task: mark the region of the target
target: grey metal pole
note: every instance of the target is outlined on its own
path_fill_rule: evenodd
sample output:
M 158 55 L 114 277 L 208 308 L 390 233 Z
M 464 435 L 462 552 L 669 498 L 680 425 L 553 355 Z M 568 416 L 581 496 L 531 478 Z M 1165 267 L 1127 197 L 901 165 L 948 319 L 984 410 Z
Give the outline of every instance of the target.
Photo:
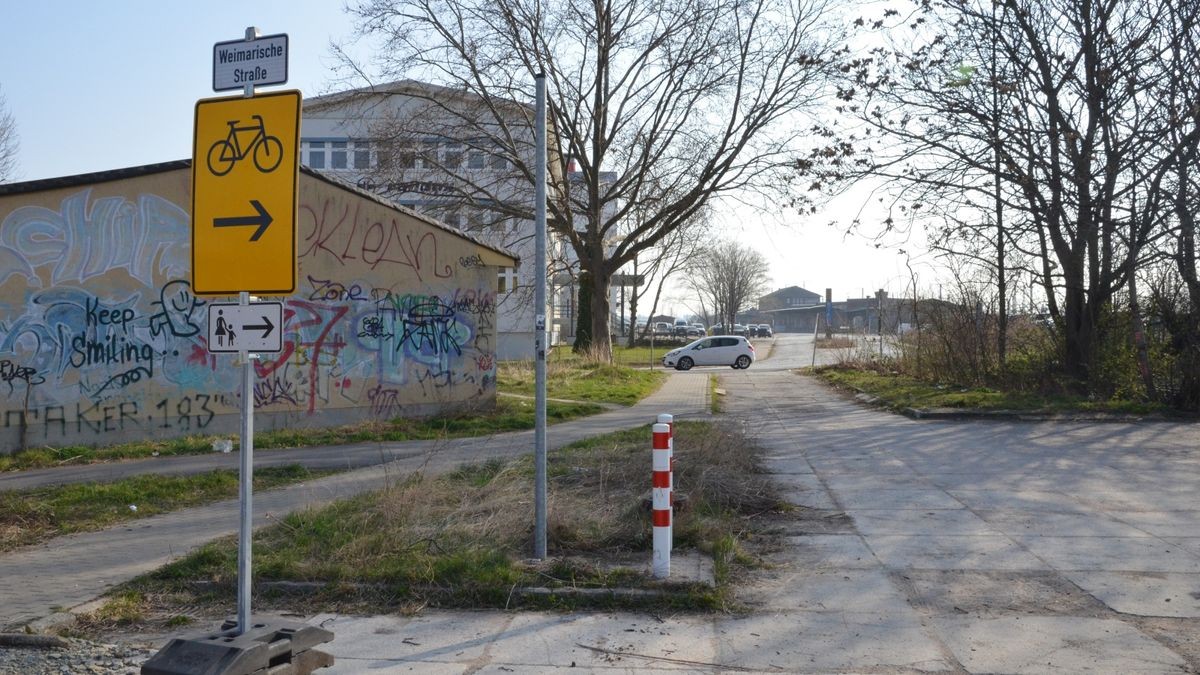
M 535 188 L 535 260 L 536 272 L 535 295 L 535 425 L 535 533 L 534 558 L 541 560 L 547 557 L 547 460 L 546 427 L 546 299 L 547 270 L 546 251 L 546 175 L 547 171 L 546 132 L 546 86 L 544 73 L 539 73 L 535 76 L 536 86 Z
M 239 635 L 246 632 L 250 625 L 251 613 L 251 580 L 252 498 L 253 455 L 253 378 L 252 355 L 243 349 L 239 354 L 242 358 L 241 388 L 242 406 L 242 420 L 240 441 L 239 492 L 240 513 L 238 559 L 238 585 L 237 630 Z M 254 41 L 259 35 L 259 28 L 251 26 L 245 29 L 244 37 L 245 41 Z M 254 85 L 248 82 L 244 88 L 244 98 L 254 97 Z M 249 293 L 244 291 L 239 293 L 239 304 L 245 306 L 249 304 Z
M 242 419 L 240 443 L 239 501 L 240 505 L 240 517 L 238 559 L 238 634 L 244 633 L 250 625 L 251 609 L 251 563 L 252 507 L 253 445 L 253 379 L 252 354 L 241 350 L 242 361 Z M 238 304 L 245 306 L 249 304 L 249 292 L 240 292 Z

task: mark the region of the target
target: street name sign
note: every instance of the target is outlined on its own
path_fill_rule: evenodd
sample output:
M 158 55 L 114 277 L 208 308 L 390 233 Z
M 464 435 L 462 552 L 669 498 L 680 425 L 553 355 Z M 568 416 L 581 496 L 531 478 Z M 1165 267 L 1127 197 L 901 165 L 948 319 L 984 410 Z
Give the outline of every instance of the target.
M 196 103 L 192 165 L 192 291 L 202 295 L 235 295 L 243 291 L 266 295 L 289 295 L 296 287 L 296 226 L 299 140 L 301 95 L 299 91 L 285 91 L 256 96 L 200 100 Z
M 244 305 L 233 303 L 209 303 L 208 308 L 208 351 L 214 353 L 259 352 L 282 352 L 283 308 L 282 302 L 255 302 Z
M 288 78 L 288 34 L 278 34 L 247 40 L 237 40 L 215 43 L 213 50 L 213 91 L 241 90 L 247 85 L 262 86 L 286 83 Z

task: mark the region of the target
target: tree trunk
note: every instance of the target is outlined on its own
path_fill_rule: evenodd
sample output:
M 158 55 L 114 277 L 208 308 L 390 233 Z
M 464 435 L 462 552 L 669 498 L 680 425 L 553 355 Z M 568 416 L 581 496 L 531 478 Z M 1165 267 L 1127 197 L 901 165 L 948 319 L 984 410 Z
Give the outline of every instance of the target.
M 627 347 L 631 349 L 635 346 L 638 338 L 637 331 L 637 324 L 636 320 L 640 286 L 634 286 L 634 291 L 630 294 L 629 313 L 629 328 L 627 339 Z M 638 262 L 636 257 L 633 262 L 633 273 L 636 280 L 638 271 Z
M 1087 383 L 1091 358 L 1093 334 L 1086 293 L 1082 287 L 1082 269 L 1064 269 L 1064 280 L 1066 284 L 1063 307 L 1064 357 L 1064 369 L 1067 375 L 1081 383 Z
M 581 271 L 578 278 L 578 295 L 575 336 L 572 349 L 573 353 L 584 353 L 590 350 L 592 345 L 592 323 L 591 319 L 592 305 L 591 299 L 593 291 L 590 272 Z
M 612 362 L 612 341 L 610 320 L 611 310 L 610 296 L 611 280 L 611 274 L 592 274 L 591 315 L 591 351 L 597 359 Z

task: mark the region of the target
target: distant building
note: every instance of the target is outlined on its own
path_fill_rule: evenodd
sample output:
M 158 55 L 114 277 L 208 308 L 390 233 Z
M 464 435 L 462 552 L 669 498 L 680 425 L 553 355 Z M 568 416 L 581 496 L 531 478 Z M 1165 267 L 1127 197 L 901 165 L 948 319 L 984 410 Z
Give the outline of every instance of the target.
M 831 303 L 831 311 L 827 311 L 825 301 L 817 294 L 795 286 L 772 293 L 760 299 L 760 314 L 770 316 L 775 333 L 790 332 L 811 333 L 817 330 L 824 331 L 827 320 L 835 332 L 865 332 L 874 333 L 880 331 L 881 313 L 883 333 L 895 333 L 901 324 L 911 324 L 915 321 L 910 300 L 890 298 L 885 290 L 873 297 L 851 298 Z
M 505 204 L 519 204 L 524 211 L 533 200 L 532 187 L 514 172 L 513 149 L 496 146 L 486 141 L 492 107 L 514 120 L 510 129 L 523 129 L 532 113 L 530 104 L 512 101 L 490 101 L 487 107 L 472 93 L 409 79 L 305 99 L 301 133 L 301 164 L 333 174 L 491 244 L 515 253 L 526 265 L 500 268 L 496 281 L 498 326 L 497 357 L 502 360 L 533 358 L 535 315 L 551 316 L 550 341 L 570 325 L 573 302 L 573 275 L 561 272 L 550 277 L 546 308 L 536 309 L 533 302 L 535 237 L 533 221 L 505 215 Z M 547 258 L 562 260 L 566 247 L 551 231 L 547 238 Z M 533 156 L 533 138 L 514 138 L 522 162 Z M 559 165 L 550 161 L 548 170 L 553 174 Z M 552 175 L 550 182 L 562 181 Z
M 791 286 L 773 292 L 759 298 L 758 310 L 763 311 L 811 306 L 822 302 L 822 296 L 798 286 Z

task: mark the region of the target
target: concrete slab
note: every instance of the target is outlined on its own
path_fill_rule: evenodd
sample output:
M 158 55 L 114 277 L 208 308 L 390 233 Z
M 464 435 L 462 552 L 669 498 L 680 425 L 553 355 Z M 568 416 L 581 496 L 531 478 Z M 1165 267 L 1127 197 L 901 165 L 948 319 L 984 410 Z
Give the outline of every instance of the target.
M 1076 499 L 1060 492 L 1048 491 L 992 489 L 963 489 L 947 488 L 947 492 L 970 508 L 980 510 L 1006 509 L 1047 512 L 1082 513 L 1091 512 Z
M 1012 570 L 1032 570 L 1045 569 L 1046 565 L 1005 535 L 937 535 L 864 535 L 868 544 L 885 566 L 894 569 L 916 568 L 921 569 Z
M 784 487 L 780 494 L 781 498 L 788 503 L 798 506 L 820 510 L 837 510 L 837 505 L 825 489 L 818 491 L 806 488 L 792 488 Z
M 1020 543 L 1057 570 L 1071 570 L 1200 573 L 1200 557 L 1178 545 L 1153 537 L 1077 537 L 1031 536 L 1026 535 L 1015 537 Z
M 882 569 L 809 568 L 795 564 L 789 564 L 786 569 L 777 572 L 738 593 L 738 600 L 759 611 L 790 612 L 801 611 L 850 612 L 881 617 L 907 614 L 912 611 L 905 593 L 898 588 L 889 574 Z
M 335 639 L 322 648 L 335 657 L 335 668 L 321 672 L 348 674 L 374 671 L 412 667 L 418 672 L 462 672 L 464 665 L 484 659 L 490 644 L 497 636 L 507 634 L 513 616 L 499 612 L 455 613 L 430 612 L 414 617 L 390 616 L 360 617 L 337 615 L 315 618 L 311 621 L 335 633 Z
M 1007 534 L 1074 537 L 1143 537 L 1151 535 L 1143 530 L 1121 522 L 1102 513 L 1065 513 L 1005 509 L 1001 510 L 977 510 L 980 517 L 996 530 Z
M 1099 617 L 1109 613 L 1106 606 L 1055 571 L 997 570 L 925 570 L 907 569 L 897 573 L 908 587 L 912 603 L 936 615 L 988 617 L 1020 615 Z
M 1147 616 L 1200 618 L 1200 574 L 1187 574 L 1163 572 L 1125 572 L 1063 571 L 1062 575 L 1115 611 L 1125 614 Z
M 635 613 L 624 614 L 592 613 L 553 614 L 539 613 L 515 615 L 507 630 L 489 646 L 489 663 L 508 665 L 523 673 L 526 666 L 602 668 L 613 667 L 639 669 L 651 667 L 685 670 L 688 666 L 664 659 L 678 659 L 701 663 L 715 663 L 716 653 L 712 621 L 706 616 L 676 615 L 666 619 Z M 588 647 L 618 654 L 594 651 Z
M 769 456 L 763 460 L 763 468 L 768 472 L 774 475 L 798 474 L 800 475 L 807 474 L 811 475 L 813 471 L 806 460 L 800 456 Z
M 1194 497 L 1195 493 L 1169 493 L 1161 491 L 1130 488 L 1122 489 L 1107 485 L 1106 489 L 1088 490 L 1078 490 L 1064 489 L 1065 493 L 1073 495 L 1082 505 L 1098 510 L 1121 513 L 1132 512 L 1155 512 L 1168 511 L 1179 508 L 1180 504 L 1189 503 Z
M 834 495 L 844 509 L 959 509 L 964 508 L 962 504 L 945 492 L 938 489 L 898 489 L 857 489 L 836 491 Z
M 788 474 L 774 474 L 771 479 L 783 488 L 793 492 L 798 491 L 810 491 L 822 494 L 825 494 L 826 489 L 817 476 L 811 473 L 806 474 L 800 473 L 792 473 Z
M 865 671 L 878 672 L 885 669 L 901 669 L 925 672 L 951 671 L 953 667 L 935 641 L 925 632 L 916 616 L 911 613 L 883 618 L 870 614 L 811 612 L 790 612 L 735 618 L 724 618 L 716 620 L 718 653 L 717 660 L 723 664 L 755 670 L 797 673 L 816 673 Z
M 827 485 L 835 492 L 848 491 L 905 490 L 933 490 L 938 488 L 924 478 L 912 473 L 883 473 L 874 475 L 857 473 L 821 474 Z
M 1113 513 L 1113 517 L 1141 530 L 1154 535 L 1164 537 L 1200 537 L 1200 511 L 1188 510 L 1186 511 L 1154 511 Z
M 789 553 L 798 569 L 825 569 L 834 568 L 857 569 L 879 568 L 880 562 L 858 534 L 817 534 L 819 535 L 791 536 L 783 538 Z
M 898 473 L 910 476 L 916 475 L 903 461 L 887 454 L 861 454 L 848 456 L 842 455 L 833 455 L 810 457 L 809 461 L 818 472 L 832 474 L 850 473 L 859 474 L 875 474 Z
M 965 509 L 949 510 L 892 510 L 854 509 L 847 512 L 853 519 L 858 530 L 864 534 L 927 535 L 997 535 L 1001 533 L 975 514 Z
M 1071 617 L 1041 617 L 1025 616 L 996 618 L 936 618 L 933 622 L 949 648 L 969 673 L 1030 673 L 1094 671 L 1116 673 L 1188 673 L 1187 663 L 1180 656 L 1132 627 L 1118 620 Z

